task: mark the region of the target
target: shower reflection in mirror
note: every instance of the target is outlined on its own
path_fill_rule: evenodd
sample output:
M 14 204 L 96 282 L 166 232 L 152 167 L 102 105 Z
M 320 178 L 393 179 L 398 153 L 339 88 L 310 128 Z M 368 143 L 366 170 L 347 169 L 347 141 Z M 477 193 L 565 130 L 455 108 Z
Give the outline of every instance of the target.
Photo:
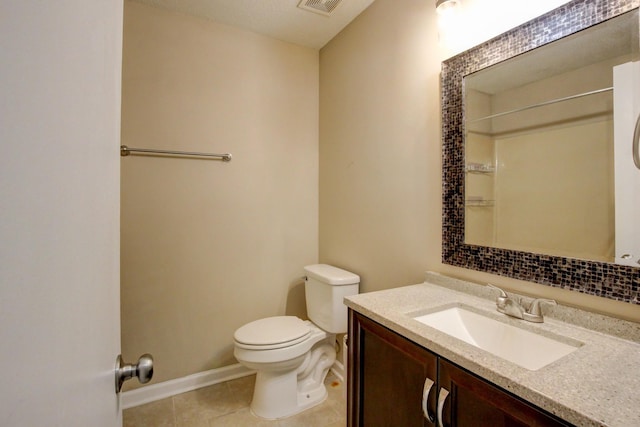
M 637 10 L 464 77 L 465 153 L 465 243 L 560 256 L 635 265 L 640 257 L 640 171 L 634 166 L 632 152 L 633 131 L 640 109 L 640 67 L 638 41 L 638 14 Z

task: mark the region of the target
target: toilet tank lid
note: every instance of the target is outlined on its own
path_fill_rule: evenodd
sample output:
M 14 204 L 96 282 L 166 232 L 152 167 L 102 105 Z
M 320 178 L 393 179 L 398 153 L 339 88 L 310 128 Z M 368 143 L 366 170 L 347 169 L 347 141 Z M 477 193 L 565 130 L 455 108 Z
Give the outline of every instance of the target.
M 360 277 L 355 274 L 333 266 L 325 264 L 316 264 L 303 267 L 307 275 L 307 276 L 331 285 L 345 285 L 358 284 L 360 281 Z

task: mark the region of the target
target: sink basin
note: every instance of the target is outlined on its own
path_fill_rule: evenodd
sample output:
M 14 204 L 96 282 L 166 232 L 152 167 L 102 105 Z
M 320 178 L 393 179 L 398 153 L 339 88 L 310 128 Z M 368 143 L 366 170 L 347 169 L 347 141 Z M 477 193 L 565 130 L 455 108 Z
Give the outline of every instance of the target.
M 513 326 L 464 308 L 458 306 L 443 309 L 429 314 L 414 317 L 415 320 L 477 347 L 529 370 L 535 371 L 577 350 L 582 343 L 570 344 Z M 573 342 L 568 339 L 564 341 Z

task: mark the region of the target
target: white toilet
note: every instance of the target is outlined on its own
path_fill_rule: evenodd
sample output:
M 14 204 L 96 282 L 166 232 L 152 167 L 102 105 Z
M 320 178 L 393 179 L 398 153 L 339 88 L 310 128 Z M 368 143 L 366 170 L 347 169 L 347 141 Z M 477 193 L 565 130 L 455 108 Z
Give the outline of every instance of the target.
M 305 321 L 293 316 L 281 316 L 265 318 L 251 322 L 239 328 L 234 335 L 234 355 L 240 364 L 257 371 L 256 381 L 251 406 L 252 412 L 257 416 L 268 419 L 277 419 L 290 416 L 323 402 L 327 396 L 324 380 L 336 357 L 335 333 L 347 333 L 347 309 L 343 302 L 343 297 L 359 293 L 359 276 L 341 269 L 324 264 L 306 266 L 305 288 L 307 312 L 311 321 Z

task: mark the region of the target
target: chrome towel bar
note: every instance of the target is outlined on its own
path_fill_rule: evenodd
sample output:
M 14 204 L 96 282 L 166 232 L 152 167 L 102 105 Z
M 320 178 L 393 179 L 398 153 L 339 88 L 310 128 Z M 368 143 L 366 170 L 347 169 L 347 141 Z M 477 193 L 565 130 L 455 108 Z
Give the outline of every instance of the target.
M 195 152 L 176 151 L 170 150 L 143 149 L 139 148 L 131 148 L 125 145 L 121 145 L 120 150 L 121 156 L 127 156 L 132 153 L 155 154 L 174 156 L 201 157 L 209 158 L 215 160 L 221 160 L 227 162 L 231 161 L 232 155 L 228 153 L 222 154 L 215 154 Z

